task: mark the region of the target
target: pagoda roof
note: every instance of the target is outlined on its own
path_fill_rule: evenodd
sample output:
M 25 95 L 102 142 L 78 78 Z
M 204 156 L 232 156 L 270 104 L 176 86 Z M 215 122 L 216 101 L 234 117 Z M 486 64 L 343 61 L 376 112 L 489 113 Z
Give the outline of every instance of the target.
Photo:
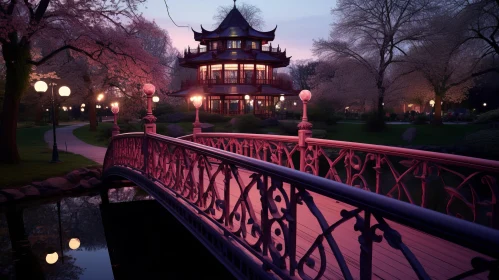
M 230 11 L 226 17 L 216 29 L 212 31 L 205 30 L 201 24 L 201 32 L 198 32 L 191 28 L 194 33 L 194 39 L 198 41 L 222 38 L 241 37 L 249 37 L 273 41 L 275 37 L 275 30 L 277 29 L 277 25 L 273 30 L 264 32 L 254 29 L 246 20 L 235 5 L 234 8 Z
M 286 91 L 269 85 L 254 86 L 256 85 L 236 85 L 223 85 L 201 86 L 197 86 L 191 87 L 187 89 L 181 90 L 170 94 L 170 96 L 179 97 L 187 97 L 193 94 L 199 94 L 205 96 L 248 95 L 256 95 L 269 96 L 294 95 L 292 96 L 299 94 L 293 90 Z
M 228 49 L 218 54 L 213 52 L 209 52 L 203 53 L 193 58 L 189 58 L 188 61 L 190 63 L 200 63 L 218 61 L 227 61 L 242 62 L 247 61 L 256 62 L 285 63 L 289 64 L 289 58 L 285 58 L 285 59 L 277 57 L 268 53 L 257 51 L 247 51 L 239 49 Z

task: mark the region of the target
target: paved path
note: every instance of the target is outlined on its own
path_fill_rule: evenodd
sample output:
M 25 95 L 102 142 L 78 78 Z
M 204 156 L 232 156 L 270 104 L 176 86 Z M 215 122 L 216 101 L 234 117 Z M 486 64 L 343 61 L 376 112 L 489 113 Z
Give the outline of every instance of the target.
M 72 125 L 59 128 L 56 129 L 56 132 L 58 148 L 61 151 L 66 151 L 66 144 L 67 146 L 67 151 L 72 153 L 79 154 L 96 162 L 100 164 L 103 164 L 104 159 L 107 148 L 95 146 L 86 143 L 80 140 L 75 136 L 73 134 L 73 130 L 79 127 L 86 125 L 88 123 L 79 123 L 81 124 Z M 44 134 L 45 143 L 46 141 L 51 149 L 53 145 L 53 133 L 52 129 L 48 131 Z

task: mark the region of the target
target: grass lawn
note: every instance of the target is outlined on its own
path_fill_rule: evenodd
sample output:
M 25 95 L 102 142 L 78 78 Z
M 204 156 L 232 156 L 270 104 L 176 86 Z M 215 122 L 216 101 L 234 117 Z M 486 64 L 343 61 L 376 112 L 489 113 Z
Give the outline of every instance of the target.
M 113 123 L 107 122 L 103 122 L 98 124 L 97 131 L 89 131 L 89 125 L 86 125 L 73 130 L 73 134 L 78 138 L 83 141 L 89 144 L 102 147 L 107 147 L 109 143 L 109 139 L 110 135 L 108 134 L 108 130 L 112 129 Z
M 96 163 L 82 156 L 70 153 L 59 151 L 59 157 L 64 162 L 55 164 L 49 163 L 52 152 L 44 141 L 44 135 L 46 131 L 51 129 L 51 126 L 42 126 L 40 127 L 19 128 L 17 134 L 18 147 L 21 159 L 21 163 L 12 165 L 0 164 L 0 188 L 19 186 L 38 180 L 43 180 L 50 177 L 63 175 L 77 168 L 92 166 L 97 166 Z

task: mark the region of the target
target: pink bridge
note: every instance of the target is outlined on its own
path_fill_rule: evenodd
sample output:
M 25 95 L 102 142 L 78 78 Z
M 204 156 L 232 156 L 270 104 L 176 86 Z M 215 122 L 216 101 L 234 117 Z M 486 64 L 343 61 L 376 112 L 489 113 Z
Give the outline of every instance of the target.
M 305 98 L 303 122 L 299 124 L 299 136 L 284 136 L 201 132 L 198 118 L 192 135 L 177 139 L 156 134 L 152 112 L 147 117 L 146 133 L 119 134 L 113 137 L 104 162 L 104 179 L 127 178 L 148 192 L 197 237 L 237 278 L 244 279 L 462 279 L 497 279 L 499 271 L 499 209 L 497 205 L 499 162 L 453 155 L 384 146 L 317 139 L 311 137 L 311 124 L 307 122 Z

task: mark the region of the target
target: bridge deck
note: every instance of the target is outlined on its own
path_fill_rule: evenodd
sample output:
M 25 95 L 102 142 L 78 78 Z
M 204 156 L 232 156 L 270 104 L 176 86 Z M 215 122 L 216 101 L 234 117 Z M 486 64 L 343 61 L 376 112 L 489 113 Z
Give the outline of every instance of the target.
M 472 269 L 470 261 L 473 257 L 481 256 L 486 259 L 490 258 L 468 249 L 393 222 L 388 221 L 391 227 L 400 233 L 403 241 L 413 252 L 432 279 L 447 279 Z M 380 243 L 373 243 L 373 276 L 377 279 L 418 279 L 410 265 L 401 252 L 393 248 L 384 240 Z M 359 278 L 360 245 L 358 239 L 360 233 L 354 230 L 354 220 L 351 219 L 333 231 L 333 235 L 354 277 Z M 302 257 L 321 232 L 320 226 L 305 204 L 298 206 L 298 221 L 297 260 Z M 341 219 L 340 211 L 355 209 L 351 205 L 345 204 L 317 194 L 312 195 L 317 206 L 327 220 L 331 224 Z M 342 274 L 334 256 L 326 242 L 324 241 L 328 263 L 324 279 L 337 279 L 342 278 Z M 257 189 L 253 188 L 249 194 L 249 198 L 256 214 L 260 218 L 261 207 L 260 196 Z M 237 201 L 240 194 L 238 184 L 232 178 L 231 183 L 231 208 Z M 223 197 L 224 176 L 218 176 L 216 181 L 219 194 Z M 246 186 L 250 181 L 250 172 L 239 170 L 241 177 Z M 316 251 L 312 256 L 315 260 L 315 270 L 320 266 L 319 255 Z M 473 277 L 473 279 L 487 279 L 487 272 Z M 209 185 L 208 179 L 204 180 L 205 187 Z M 289 194 L 289 186 L 285 185 L 285 189 Z M 373 217 L 371 224 L 377 224 Z M 273 234 L 274 241 L 279 238 Z

